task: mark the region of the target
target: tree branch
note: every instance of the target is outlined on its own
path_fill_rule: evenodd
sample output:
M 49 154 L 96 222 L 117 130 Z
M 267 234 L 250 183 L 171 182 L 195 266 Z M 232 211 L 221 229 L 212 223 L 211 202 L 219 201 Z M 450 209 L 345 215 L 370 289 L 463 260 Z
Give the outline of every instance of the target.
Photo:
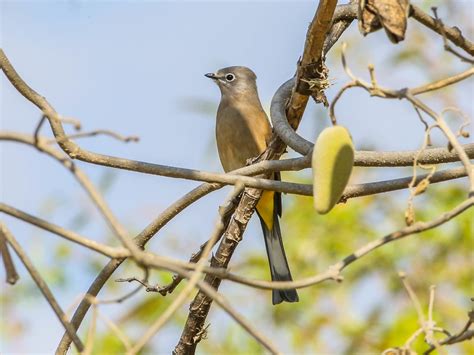
M 225 218 L 226 214 L 222 211 L 242 192 L 244 185 L 236 185 L 234 189 L 228 197 L 220 209 L 219 218 L 208 242 L 205 246 L 199 260 L 196 264 L 196 267 L 186 286 L 174 300 L 170 306 L 166 310 L 153 324 L 137 342 L 130 352 L 133 354 L 138 353 L 172 316 L 176 311 L 179 308 L 183 305 L 187 298 L 194 289 L 199 281 L 203 270 L 207 263 L 207 258 L 213 247 L 224 231 L 225 227 Z M 259 339 L 262 337 L 255 337 Z
M 286 103 L 291 94 L 295 79 L 290 79 L 278 89 L 272 100 L 271 107 L 271 118 L 274 130 L 279 136 L 290 148 L 303 155 L 311 154 L 313 148 L 313 144 L 297 134 L 286 118 Z M 440 80 L 417 87 L 413 89 L 404 89 L 403 92 L 408 92 L 416 95 L 446 87 L 474 75 L 474 68 L 470 68 L 462 73 Z M 340 96 L 345 89 L 351 87 L 359 86 L 369 90 L 371 85 L 353 77 L 353 82 L 349 83 L 346 87 L 342 89 L 331 104 L 330 108 L 331 116 L 334 116 L 334 108 Z M 384 98 L 400 98 L 400 93 L 402 90 L 397 91 L 377 87 L 385 94 Z M 393 156 L 388 160 L 396 162 L 397 158 Z M 376 90 L 370 90 L 375 96 Z M 409 166 L 414 163 L 412 158 Z M 345 68 L 346 68 L 345 58 L 343 59 Z M 385 160 L 386 157 L 381 157 L 381 160 Z M 373 165 L 363 165 L 366 166 L 375 166 Z M 352 75 L 349 70 L 348 74 Z M 369 157 L 365 156 L 366 160 Z M 375 151 L 373 154 L 376 155 Z
M 410 7 L 410 13 L 409 15 L 419 22 L 437 33 L 441 35 L 445 34 L 447 39 L 448 39 L 454 44 L 464 50 L 472 56 L 474 56 L 474 44 L 468 40 L 463 36 L 461 31 L 456 27 L 448 27 L 439 23 L 436 19 L 430 16 L 424 12 L 418 7 L 412 4 Z
M 6 277 L 6 282 L 13 285 L 19 280 L 19 276 L 16 269 L 11 256 L 4 233 L 0 233 L 0 249 L 4 265 Z
M 2 50 L 0 53 L 0 65 L 10 79 L 13 70 L 14 74 L 12 84 L 21 92 L 23 91 L 30 97 L 24 96 L 34 103 L 38 103 L 38 107 L 45 113 L 49 120 L 57 140 L 63 150 L 73 158 L 76 158 L 82 154 L 84 155 L 82 160 L 87 161 L 88 154 L 93 154 L 97 160 L 96 164 L 102 164 L 101 158 L 109 158 L 116 159 L 115 164 L 121 164 L 127 160 L 105 156 L 85 151 L 70 141 L 63 131 L 61 137 L 61 118 L 43 98 L 30 88 L 21 80 L 12 67 L 4 69 L 4 58 L 9 63 Z M 214 182 L 213 184 L 204 184 L 191 192 L 168 208 L 141 233 L 133 240 L 139 245 L 143 245 L 164 225 L 183 209 L 197 199 L 214 190 L 223 186 Z M 99 290 L 115 269 L 119 266 L 123 259 L 111 260 L 91 286 L 89 290 L 91 294 L 97 294 Z M 260 167 L 260 172 L 265 171 L 277 170 L 287 162 L 281 161 L 270 162 L 264 161 Z M 308 156 L 301 158 L 297 158 L 292 161 L 292 167 L 307 164 L 309 161 Z M 267 156 L 279 156 L 282 145 L 278 145 L 272 144 L 273 153 Z M 294 111 L 301 110 L 301 115 L 305 108 L 294 104 L 292 108 L 291 105 L 289 111 Z M 89 305 L 85 309 L 82 302 L 78 309 L 79 313 L 76 312 L 75 317 L 83 311 L 82 318 Z M 134 162 L 139 169 L 146 163 L 138 162 Z M 254 167 L 248 167 L 248 171 L 252 170 L 257 171 L 258 169 Z M 82 319 L 80 315 L 76 320 L 81 319 L 77 324 L 80 324 Z M 298 123 L 302 115 L 297 118 Z M 189 174 L 192 170 L 187 169 Z M 377 153 L 372 152 L 375 157 Z M 289 118 L 294 115 L 289 114 Z M 238 179 L 231 184 L 235 184 Z M 288 170 L 297 170 L 293 168 Z M 319 56 L 318 51 L 315 53 Z M 283 163 L 280 167 L 279 163 Z M 296 118 L 299 115 L 295 114 Z M 107 166 L 111 165 L 103 164 Z M 122 169 L 128 169 L 123 167 Z
M 47 285 L 38 272 L 26 254 L 10 232 L 4 224 L 5 223 L 0 222 L 0 233 L 10 245 L 13 249 L 29 273 L 51 307 L 71 338 L 79 352 L 82 352 L 85 347 L 77 335 L 75 329 L 68 320 L 65 314 L 55 299 L 54 296 Z
M 235 213 L 211 262 L 211 266 L 226 268 L 235 250 L 242 237 L 248 222 L 253 214 L 262 192 L 252 188 L 248 188 L 244 192 Z M 308 31 L 303 57 L 301 63 L 305 65 L 316 61 L 319 67 L 319 61 L 322 55 L 323 44 L 331 24 L 332 17 L 337 3 L 335 0 L 321 0 L 313 20 Z M 204 323 L 212 303 L 212 299 L 199 291 L 191 305 L 189 314 L 180 339 L 174 350 L 174 354 L 193 354 L 200 339 L 196 334 L 204 328 Z M 267 149 L 259 158 L 259 160 L 278 159 L 284 151 L 285 146 L 275 133 L 274 133 Z M 306 105 L 307 96 L 295 93 L 295 99 L 289 107 L 294 114 L 287 116 L 295 119 L 293 123 L 296 129 Z M 218 289 L 221 279 L 206 274 L 205 282 L 209 283 L 213 288 Z
M 85 155 L 83 160 L 87 161 L 86 158 L 99 159 L 102 157 L 83 150 L 75 143 L 68 138 L 63 128 L 60 115 L 58 114 L 45 98 L 40 95 L 30 87 L 28 85 L 19 75 L 9 61 L 2 49 L 0 49 L 0 67 L 13 86 L 27 99 L 40 109 L 49 122 L 54 135 L 61 149 L 73 159 L 80 155 Z M 120 229 L 116 224 L 111 227 L 115 228 L 116 234 L 122 244 L 134 254 L 138 252 L 138 248 L 136 246 L 128 237 L 124 231 Z M 43 117 L 36 131 L 38 133 Z
M 114 233 L 126 236 L 127 233 L 125 228 L 114 214 L 101 194 L 85 173 L 71 160 L 59 151 L 51 147 L 46 144 L 46 138 L 38 136 L 34 137 L 24 134 L 14 132 L 0 131 L 0 141 L 9 141 L 24 144 L 36 148 L 41 152 L 53 158 L 64 166 L 69 171 L 82 187 L 88 195 L 92 202 L 97 208 L 107 223 Z
M 458 47 L 461 48 L 472 56 L 474 56 L 474 43 L 465 38 L 459 28 L 455 27 L 449 27 L 440 22 L 436 19 L 427 14 L 420 8 L 415 5 L 410 4 L 409 16 L 430 29 L 442 36 L 444 36 L 450 41 Z M 350 24 L 353 20 L 357 19 L 357 4 L 349 4 L 347 5 L 339 5 L 336 9 L 334 23 L 344 21 Z M 330 34 L 327 38 L 332 38 Z M 327 43 L 325 43 L 326 48 Z
M 330 266 L 323 272 L 307 278 L 293 281 L 273 281 L 253 280 L 233 274 L 225 269 L 205 269 L 205 272 L 215 275 L 222 279 L 226 279 L 249 286 L 262 289 L 281 289 L 304 288 L 315 285 L 328 280 L 342 281 L 342 277 L 340 274 L 346 267 L 382 246 L 389 243 L 400 240 L 405 237 L 423 232 L 437 227 L 451 220 L 473 206 L 474 204 L 474 197 L 471 197 L 449 211 L 444 213 L 436 218 L 427 222 L 419 221 L 411 225 L 386 235 L 376 240 L 369 242 L 338 262 Z M 153 266 L 152 258 L 148 262 L 149 266 Z
M 108 257 L 115 258 L 120 258 L 130 255 L 125 248 L 116 248 L 101 244 L 80 235 L 72 231 L 63 228 L 41 219 L 33 216 L 8 205 L 0 202 L 0 211 L 6 214 L 19 219 L 64 238 L 75 243 L 97 252 Z
M 474 205 L 474 197 L 471 197 L 460 204 L 451 210 L 442 214 L 436 218 L 426 222 L 420 221 L 410 226 L 405 227 L 366 244 L 355 251 L 338 262 L 330 266 L 323 272 L 313 276 L 298 280 L 292 281 L 274 281 L 254 280 L 231 273 L 228 269 L 219 267 L 203 267 L 202 271 L 210 275 L 260 289 L 279 289 L 304 288 L 315 285 L 330 279 L 338 281 L 342 281 L 342 277 L 340 273 L 351 264 L 386 244 L 400 240 L 404 237 L 421 233 L 428 230 L 433 229 L 453 219 Z M 191 277 L 192 273 L 187 273 L 186 270 L 195 270 L 197 266 L 191 263 L 182 263 L 179 267 L 177 262 L 175 265 L 170 265 L 167 270 L 176 272 L 186 278 Z M 161 257 L 148 253 L 144 253 L 142 262 L 150 267 L 162 269 L 164 265 Z M 152 291 L 159 292 L 159 287 L 145 285 Z M 468 323 L 460 333 L 456 337 L 468 330 L 471 323 Z M 139 281 L 137 278 L 133 278 L 129 281 Z

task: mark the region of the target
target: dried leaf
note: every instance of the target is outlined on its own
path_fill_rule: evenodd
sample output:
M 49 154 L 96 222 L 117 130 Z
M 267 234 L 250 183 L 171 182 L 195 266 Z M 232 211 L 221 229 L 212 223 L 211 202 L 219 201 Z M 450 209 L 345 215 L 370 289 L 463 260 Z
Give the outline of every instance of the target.
M 389 39 L 394 43 L 398 43 L 404 39 L 407 26 L 407 21 L 409 9 L 409 0 L 366 0 L 359 3 L 359 29 L 364 36 L 383 27 L 385 30 Z

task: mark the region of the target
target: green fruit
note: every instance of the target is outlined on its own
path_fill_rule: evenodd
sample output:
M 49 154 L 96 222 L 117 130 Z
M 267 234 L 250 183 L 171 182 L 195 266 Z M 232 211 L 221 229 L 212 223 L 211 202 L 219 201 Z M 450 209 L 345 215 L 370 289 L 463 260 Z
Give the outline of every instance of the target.
M 341 126 L 333 126 L 323 130 L 316 140 L 312 156 L 313 184 L 314 204 L 316 211 L 320 214 L 325 214 L 329 212 L 340 199 L 349 180 L 353 166 L 354 156 L 354 149 L 352 140 L 348 130 Z

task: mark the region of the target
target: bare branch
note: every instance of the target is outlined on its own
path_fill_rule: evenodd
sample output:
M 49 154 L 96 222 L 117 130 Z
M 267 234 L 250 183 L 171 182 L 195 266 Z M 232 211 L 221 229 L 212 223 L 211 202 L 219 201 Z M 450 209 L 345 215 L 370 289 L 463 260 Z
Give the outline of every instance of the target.
M 231 273 L 225 269 L 215 269 L 211 268 L 203 270 L 207 273 L 213 274 L 222 279 L 225 279 L 257 288 L 264 289 L 280 289 L 303 288 L 318 284 L 328 280 L 342 281 L 342 277 L 340 274 L 346 267 L 382 246 L 392 242 L 400 240 L 405 237 L 423 232 L 437 227 L 451 220 L 473 206 L 474 204 L 474 196 L 461 203 L 450 211 L 446 212 L 434 219 L 429 221 L 419 221 L 410 226 L 405 227 L 366 244 L 347 256 L 342 260 L 328 267 L 326 271 L 310 277 L 293 281 L 275 281 L 251 280 Z M 155 263 L 152 256 L 148 260 L 148 254 L 146 263 L 153 268 Z
M 72 231 L 63 228 L 41 219 L 33 216 L 8 205 L 0 202 L 0 211 L 11 216 L 22 220 L 66 239 L 80 245 L 95 251 L 103 255 L 113 258 L 120 258 L 130 255 L 125 248 L 116 248 L 101 244 L 80 235 Z
M 345 30 L 349 27 L 353 20 L 357 19 L 357 0 L 350 0 L 349 2 L 350 4 L 345 5 L 341 4 L 336 7 L 333 18 L 331 28 L 325 40 L 324 45 L 323 52 L 325 56 L 332 47 L 339 39 Z
M 216 252 L 211 261 L 211 267 L 226 268 L 228 265 L 235 249 L 240 241 L 247 225 L 254 211 L 256 205 L 260 197 L 261 191 L 253 189 L 245 189 L 239 204 L 225 232 L 222 240 Z M 213 301 L 208 295 L 200 290 L 191 304 L 189 314 L 179 341 L 174 350 L 176 354 L 184 354 L 194 353 L 198 342 L 202 340 L 195 334 L 204 328 L 204 323 Z M 204 278 L 204 283 L 217 290 L 220 284 L 221 279 L 209 274 Z
M 400 277 L 407 292 L 416 310 L 418 315 L 418 320 L 421 327 L 409 338 L 408 338 L 403 347 L 409 351 L 411 350 L 411 345 L 416 338 L 423 333 L 427 334 L 428 330 L 427 331 L 426 321 L 422 309 L 421 304 L 416 294 L 412 288 L 410 284 L 406 278 L 406 274 L 403 272 L 399 272 L 399 277 Z
M 225 297 L 220 294 L 212 287 L 208 283 L 204 281 L 198 281 L 196 286 L 210 298 L 214 301 L 224 310 L 253 337 L 269 351 L 273 354 L 280 354 L 271 341 L 257 330 L 255 329 L 253 325 L 240 315 L 240 313 L 233 309 Z M 184 271 L 183 269 L 176 269 L 175 271 L 189 280 L 192 277 L 193 273 Z M 130 281 L 140 281 L 135 278 L 131 278 Z M 144 284 L 145 288 L 149 285 Z M 150 287 L 151 289 L 154 287 Z
M 28 85 L 19 75 L 9 61 L 2 49 L 0 49 L 0 66 L 7 78 L 18 91 L 41 110 L 43 114 L 48 120 L 59 145 L 63 150 L 67 154 L 73 159 L 77 157 L 83 151 L 85 158 L 95 158 L 100 159 L 100 155 L 96 155 L 83 150 L 76 144 L 72 141 L 68 139 L 62 126 L 61 117 L 54 109 L 45 98 L 41 96 L 31 88 Z M 116 234 L 122 244 L 134 254 L 138 253 L 138 249 L 136 246 L 122 230 L 116 229 Z
M 261 189 L 312 196 L 312 185 L 300 184 L 236 175 L 238 173 L 247 173 L 256 174 L 269 171 L 278 171 L 282 168 L 286 169 L 297 170 L 310 166 L 310 159 L 306 157 L 275 161 L 265 161 L 225 174 L 213 174 L 216 180 L 225 184 L 234 184 L 240 180 L 249 186 Z M 407 166 L 411 165 L 418 151 L 394 152 L 375 152 L 364 151 L 356 153 L 356 165 L 371 166 L 389 165 L 394 166 Z M 395 185 L 388 181 L 386 186 L 382 187 L 383 182 L 376 183 L 373 191 L 370 187 L 372 183 L 350 186 L 347 191 L 347 198 L 356 197 L 406 188 L 401 182 L 403 180 L 397 179 Z M 424 151 L 417 160 L 422 164 L 435 164 L 455 161 L 459 159 L 457 154 L 450 152 L 445 148 L 432 148 Z M 91 194 L 95 189 L 84 174 L 76 168 L 71 167 L 72 162 L 63 158 L 60 162 L 73 172 L 81 183 L 91 195 L 108 219 L 114 218 L 104 201 L 100 198 L 100 194 Z M 0 133 L 0 140 L 10 140 L 28 144 L 32 141 L 23 135 L 9 132 Z M 60 154 L 49 147 L 39 144 L 40 149 L 59 160 Z M 474 144 L 467 144 L 462 147 L 470 157 L 474 157 Z M 453 174 L 449 178 L 446 174 L 444 179 L 440 178 L 437 182 L 460 177 L 465 175 Z M 222 184 L 216 185 L 210 190 L 221 188 Z
M 4 223 L 0 222 L 0 232 L 14 250 L 17 255 L 29 273 L 49 304 L 64 327 L 79 352 L 83 351 L 84 345 L 77 335 L 75 329 L 68 320 L 65 314 L 55 299 L 54 296 L 47 285 L 38 272 L 26 254 L 7 228 Z
M 53 158 L 64 166 L 74 177 L 84 189 L 107 223 L 116 234 L 126 235 L 127 233 L 125 228 L 114 214 L 101 194 L 88 177 L 80 168 L 75 165 L 73 161 L 64 156 L 61 152 L 45 144 L 46 138 L 42 137 L 33 138 L 24 134 L 13 132 L 0 132 L 0 141 L 8 141 L 20 143 L 37 148 L 43 153 Z
M 133 353 L 138 353 L 159 330 L 169 320 L 179 307 L 183 305 L 187 298 L 194 289 L 198 282 L 206 265 L 208 256 L 213 246 L 221 236 L 225 228 L 225 215 L 221 213 L 213 231 L 211 237 L 205 247 L 199 261 L 196 263 L 196 267 L 187 285 L 174 300 L 172 303 L 152 325 L 138 341 L 130 352 Z M 227 206 L 237 196 L 242 192 L 244 185 L 236 185 L 234 189 L 225 201 L 223 206 Z
M 19 276 L 17 272 L 10 253 L 4 234 L 0 232 L 0 249 L 4 265 L 6 276 L 6 282 L 13 285 L 19 280 Z M 0 224 L 3 225 L 1 221 Z
M 60 122 L 61 118 L 45 100 L 25 84 L 18 76 L 5 57 L 3 51 L 0 54 L 0 63 L 7 76 L 15 87 L 40 108 L 49 120 L 57 141 L 63 150 L 74 159 L 75 158 L 96 164 L 138 171 L 144 167 L 147 169 L 152 168 L 153 173 L 160 175 L 179 177 L 176 168 L 156 165 L 139 162 L 132 162 L 131 166 L 129 161 L 123 159 L 101 155 L 83 150 L 69 139 L 73 136 L 66 136 Z M 143 245 L 164 225 L 179 212 L 194 201 L 206 194 L 221 187 L 221 184 L 214 183 L 212 184 L 205 184 L 194 190 L 189 194 L 168 208 L 141 233 L 134 240 L 138 246 Z M 328 14 L 331 10 L 331 6 L 336 4 L 334 0 L 329 6 L 328 4 L 332 2 L 327 0 L 327 4 L 320 5 L 324 11 L 318 12 L 308 34 L 307 44 L 305 47 L 305 54 L 301 63 L 312 56 L 320 56 L 322 51 L 322 45 L 321 38 L 324 40 L 326 33 L 320 30 L 323 28 L 328 28 L 329 24 L 324 22 L 331 18 Z M 105 281 L 109 278 L 113 271 L 119 266 L 123 259 L 116 259 L 111 261 L 96 279 L 90 289 L 91 294 L 97 294 Z M 265 171 L 271 171 L 270 169 L 277 169 L 287 163 L 285 162 L 265 162 L 258 168 L 249 166 L 248 171 L 262 169 L 260 172 Z M 265 157 L 278 157 L 282 152 L 282 144 L 275 144 L 275 136 L 270 150 L 271 152 Z M 190 177 L 184 177 L 197 180 L 215 182 L 210 178 L 206 180 L 197 178 L 201 172 L 188 169 L 183 169 L 185 175 Z M 82 319 L 80 313 L 85 314 L 89 306 L 81 303 L 75 315 L 76 321 L 72 323 L 79 325 Z M 301 100 L 304 101 L 304 105 L 290 104 L 290 111 L 303 113 L 307 100 L 307 96 Z M 133 251 L 137 260 L 143 258 L 142 253 L 129 245 L 125 242 L 126 235 L 124 234 L 121 239 L 125 246 Z M 292 162 L 293 171 L 295 166 L 301 165 L 309 163 L 309 154 L 299 160 L 295 159 Z M 258 201 L 259 192 L 256 192 L 247 206 L 240 205 L 241 210 L 246 207 L 250 208 L 250 215 L 252 211 L 252 203 Z M 301 115 L 295 114 L 288 114 L 293 126 L 297 126 Z M 234 175 L 234 182 L 225 182 L 231 184 L 235 184 L 243 178 Z M 155 169 L 164 167 L 166 174 L 158 173 Z M 267 180 L 255 178 L 255 182 L 261 183 Z M 319 29 L 315 24 L 319 25 L 318 21 L 322 21 L 323 25 Z M 299 71 L 298 78 L 306 80 Z M 187 277 L 190 278 L 199 273 L 194 274 L 190 272 Z M 244 227 L 240 232 L 234 235 L 240 236 L 245 226 L 245 222 Z M 318 61 L 309 61 L 309 64 L 313 64 Z M 315 28 L 321 32 L 314 32 Z M 256 185 L 255 187 L 262 188 L 266 188 Z M 315 41 L 318 45 L 312 45 Z M 296 120 L 290 118 L 295 116 Z M 262 167 L 267 163 L 266 168 Z M 4 64 L 7 63 L 6 70 Z M 317 47 L 321 44 L 321 48 Z M 124 167 L 128 164 L 128 168 Z M 462 171 L 458 168 L 458 172 Z M 273 185 L 270 189 L 274 189 Z M 308 81 L 300 80 L 302 82 Z
M 67 135 L 68 139 L 72 139 L 92 137 L 99 135 L 104 135 L 109 136 L 119 141 L 126 142 L 124 143 L 133 142 L 138 142 L 140 137 L 136 136 L 124 136 L 111 130 L 99 129 L 100 130 L 96 130 L 88 132 L 83 132 Z M 47 144 L 56 143 L 56 139 L 51 139 L 47 141 Z
M 445 34 L 447 39 L 448 39 L 457 46 L 464 50 L 472 56 L 474 56 L 474 44 L 468 40 L 463 36 L 461 31 L 456 27 L 448 27 L 442 24 L 440 25 L 436 19 L 430 16 L 424 12 L 418 7 L 412 4 L 410 8 L 410 16 L 419 22 L 437 33 L 441 35 Z
M 291 79 L 279 87 L 272 100 L 271 107 L 271 118 L 274 130 L 278 133 L 279 137 L 291 148 L 302 155 L 307 155 L 312 152 L 313 144 L 297 134 L 288 121 L 285 113 L 286 103 L 291 94 L 295 79 Z M 345 57 L 343 52 L 342 58 L 346 73 L 351 77 L 353 81 L 345 85 L 337 94 L 330 106 L 330 113 L 331 119 L 335 122 L 334 108 L 342 94 L 348 89 L 355 87 L 362 87 L 374 95 L 386 98 L 400 98 L 402 94 L 409 93 L 416 95 L 435 90 L 437 90 L 458 82 L 474 75 L 474 68 L 469 69 L 460 74 L 411 89 L 405 89 L 397 91 L 379 87 L 375 87 L 354 76 L 348 67 L 345 62 Z M 391 160 L 397 160 L 394 156 Z M 373 165 L 363 165 L 366 166 L 375 166 Z M 409 165 L 413 163 L 412 159 Z
M 413 95 L 417 95 L 440 89 L 452 85 L 468 78 L 474 74 L 474 67 L 460 73 L 434 82 L 410 89 L 410 91 Z

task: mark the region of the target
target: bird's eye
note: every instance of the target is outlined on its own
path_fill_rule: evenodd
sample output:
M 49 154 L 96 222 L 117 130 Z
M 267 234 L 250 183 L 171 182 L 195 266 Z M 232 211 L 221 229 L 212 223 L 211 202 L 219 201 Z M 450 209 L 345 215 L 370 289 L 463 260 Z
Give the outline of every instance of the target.
M 228 82 L 233 82 L 231 81 L 235 80 L 235 75 L 231 73 L 229 73 L 225 75 L 225 77 Z

